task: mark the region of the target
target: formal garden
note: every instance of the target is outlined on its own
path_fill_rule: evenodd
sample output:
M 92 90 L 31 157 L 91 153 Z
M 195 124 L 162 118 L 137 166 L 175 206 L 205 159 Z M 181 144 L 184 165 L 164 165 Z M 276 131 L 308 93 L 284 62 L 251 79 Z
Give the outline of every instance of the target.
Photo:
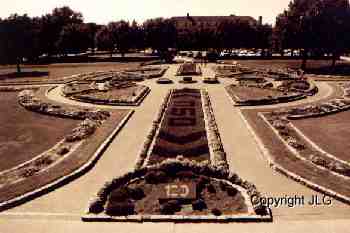
M 85 22 L 82 14 L 66 6 L 55 8 L 51 13 L 34 17 L 16 14 L 0 19 L 0 149 L 0 213 L 1 217 L 17 221 L 28 219 L 40 222 L 57 218 L 57 224 L 69 220 L 72 227 L 79 222 L 118 222 L 141 223 L 147 222 L 188 223 L 274 222 L 287 226 L 284 220 L 333 219 L 342 220 L 349 214 L 350 194 L 349 126 L 350 108 L 350 60 L 349 56 L 350 6 L 348 1 L 293 0 L 277 17 L 273 25 L 249 16 L 192 16 L 148 19 L 141 23 L 134 21 L 114 21 L 101 25 Z M 332 198 L 333 205 L 319 207 L 305 205 L 298 209 L 287 206 L 271 207 L 261 199 L 293 196 L 322 195 Z M 175 232 L 179 224 L 173 224 L 170 230 Z M 97 229 L 101 226 L 93 223 L 91 229 Z
M 87 210 L 88 214 L 82 218 L 86 221 L 180 221 L 259 221 L 270 221 L 270 210 L 258 202 L 252 203 L 251 196 L 261 196 L 255 186 L 247 181 L 243 181 L 238 175 L 230 172 L 226 159 L 226 154 L 223 147 L 213 113 L 209 96 L 207 92 L 202 89 L 172 89 L 166 97 L 153 124 L 135 167 L 135 171 L 116 178 L 104 185 L 90 203 Z

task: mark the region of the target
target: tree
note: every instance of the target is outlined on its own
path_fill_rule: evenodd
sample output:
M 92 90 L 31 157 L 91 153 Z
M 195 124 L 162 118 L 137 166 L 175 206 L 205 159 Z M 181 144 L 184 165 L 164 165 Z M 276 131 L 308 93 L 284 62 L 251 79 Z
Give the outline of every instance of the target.
M 112 35 L 112 40 L 115 46 L 119 51 L 124 58 L 126 52 L 128 52 L 128 51 L 132 45 L 131 44 L 131 29 L 129 23 L 125 21 L 119 21 L 117 22 L 112 22 L 107 25 L 108 29 L 110 32 L 111 37 Z
M 114 51 L 115 45 L 112 37 L 112 33 L 111 32 L 107 26 L 102 26 L 96 34 L 96 45 L 98 49 L 99 50 L 103 50 L 110 51 L 110 55 L 112 56 Z
M 20 73 L 21 71 L 20 65 L 26 57 L 27 59 L 35 56 L 36 44 L 37 32 L 34 21 L 26 15 L 20 16 L 15 14 L 4 20 L 0 21 L 0 57 L 2 57 L 1 62 L 9 64 L 17 63 L 17 72 Z
M 91 44 L 89 32 L 89 28 L 84 24 L 71 24 L 64 26 L 60 34 L 60 36 L 56 44 L 56 46 L 61 54 L 66 55 L 69 53 L 79 53 L 84 52 L 88 49 Z
M 73 11 L 70 7 L 65 6 L 63 7 L 54 9 L 51 14 L 47 14 L 41 18 L 41 26 L 40 39 L 44 52 L 50 56 L 57 53 L 57 41 L 59 40 L 60 34 L 64 27 L 73 24 L 79 24 L 83 23 L 83 17 L 81 13 Z
M 84 24 L 86 25 L 88 36 L 88 40 L 89 48 L 91 48 L 93 55 L 96 47 L 96 42 L 95 38 L 98 31 L 102 26 L 98 25 L 95 23 L 88 23 Z
M 272 46 L 272 32 L 273 30 L 271 25 L 265 24 L 263 25 L 259 25 L 256 32 L 257 34 L 256 39 L 256 43 L 255 47 L 263 50 L 263 56 L 266 56 L 266 50 L 271 48 Z
M 277 17 L 275 30 L 276 36 L 279 40 L 278 44 L 281 50 L 285 48 L 301 49 L 303 58 L 302 69 L 306 69 L 306 63 L 309 53 L 317 53 L 322 54 L 326 51 L 333 54 L 333 60 L 332 65 L 335 66 L 335 62 L 338 56 L 346 50 L 346 47 L 349 42 L 349 4 L 347 0 L 295 0 L 290 2 L 288 9 Z
M 154 50 L 156 50 L 159 52 L 161 56 L 166 56 L 167 53 L 169 48 L 174 48 L 176 44 L 177 33 L 176 28 L 173 21 L 169 20 L 171 19 L 155 18 L 157 19 L 152 19 L 145 21 L 143 25 L 145 34 L 145 39 L 146 45 Z
M 139 26 L 135 20 L 134 20 L 131 25 L 130 32 L 130 40 L 131 48 L 136 49 L 144 49 L 145 47 L 145 36 L 143 28 Z
M 321 40 L 321 45 L 325 52 L 332 54 L 332 69 L 335 69 L 336 61 L 340 55 L 349 49 L 350 37 L 349 35 L 350 31 L 350 11 L 349 2 L 346 0 L 323 0 L 320 7 L 320 11 L 318 17 L 314 20 L 317 20 L 317 31 L 320 36 Z

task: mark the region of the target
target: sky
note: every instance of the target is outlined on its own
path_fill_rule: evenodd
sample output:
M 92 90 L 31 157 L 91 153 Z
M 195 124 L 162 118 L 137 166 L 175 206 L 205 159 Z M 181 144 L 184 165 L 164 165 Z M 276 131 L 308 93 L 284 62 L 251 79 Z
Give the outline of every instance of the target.
M 0 0 L 0 18 L 4 18 L 13 13 L 22 14 L 26 13 L 30 16 L 40 16 L 51 12 L 54 7 L 69 6 L 74 10 L 82 13 L 84 17 L 85 22 L 94 22 L 100 24 L 105 24 L 111 21 L 115 21 L 123 19 L 130 21 L 135 20 L 140 23 L 149 18 L 161 17 L 184 16 L 188 13 L 193 16 L 227 16 L 232 14 L 240 16 L 252 16 L 257 19 L 261 15 L 264 23 L 274 24 L 276 16 L 283 11 L 287 7 L 290 0 L 171 0 L 93 0 Z

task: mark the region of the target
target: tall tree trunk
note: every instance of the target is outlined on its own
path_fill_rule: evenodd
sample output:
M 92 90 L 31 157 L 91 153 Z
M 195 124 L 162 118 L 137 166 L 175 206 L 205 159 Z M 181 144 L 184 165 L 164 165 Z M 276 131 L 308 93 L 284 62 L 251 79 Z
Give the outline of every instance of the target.
M 332 72 L 334 72 L 336 64 L 337 58 L 337 54 L 335 53 L 333 53 L 332 58 L 332 67 L 331 68 Z
M 17 69 L 17 73 L 21 73 L 21 69 L 20 65 L 21 61 L 20 63 L 20 58 L 17 58 L 17 64 L 16 62 Z
M 307 62 L 308 56 L 308 50 L 304 49 L 303 52 L 302 62 L 301 69 L 304 70 L 306 69 Z

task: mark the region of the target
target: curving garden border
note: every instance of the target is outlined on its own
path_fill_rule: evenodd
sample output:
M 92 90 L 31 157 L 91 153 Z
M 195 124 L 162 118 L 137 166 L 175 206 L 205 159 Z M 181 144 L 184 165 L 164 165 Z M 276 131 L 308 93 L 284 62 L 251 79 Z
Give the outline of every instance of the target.
M 264 158 L 272 169 L 293 180 L 297 182 L 318 192 L 324 193 L 340 201 L 350 204 L 350 198 L 319 185 L 308 180 L 287 169 L 286 169 L 281 165 L 276 162 L 273 157 L 260 138 L 255 132 L 254 130 L 247 120 L 243 115 L 241 111 L 239 111 L 241 118 L 247 127 L 249 131 L 253 137 L 259 148 Z
M 81 167 L 77 170 L 70 174 L 60 178 L 48 184 L 33 191 L 7 201 L 0 203 L 0 212 L 14 207 L 39 197 L 67 184 L 85 174 L 93 168 L 103 154 L 104 152 L 116 136 L 123 128 L 134 113 L 134 110 L 130 110 L 128 114 L 124 118 L 116 127 L 112 133 L 108 137 L 99 147 L 92 157 Z
M 343 92 L 343 96 L 340 98 L 331 100 L 323 104 L 331 104 L 334 108 L 330 110 L 323 108 L 322 111 L 315 113 L 295 114 L 287 114 L 287 119 L 294 120 L 304 119 L 309 118 L 316 118 L 325 116 L 342 112 L 350 110 L 350 99 L 348 95 L 347 94 L 348 91 L 350 91 L 350 87 L 342 87 Z M 342 102 L 343 100 L 343 106 L 335 106 L 334 102 L 335 103 L 338 102 Z M 318 104 L 320 105 L 315 106 L 321 106 L 322 108 L 322 104 Z
M 281 142 L 287 147 L 289 151 L 291 151 L 294 156 L 300 160 L 308 163 L 313 165 L 322 170 L 328 171 L 329 172 L 336 176 L 338 176 L 344 179 L 350 179 L 350 177 L 344 175 L 329 168 L 327 168 L 324 164 L 323 166 L 307 159 L 299 154 L 298 149 L 289 144 L 286 140 L 284 140 L 278 131 L 269 121 L 265 116 L 264 113 L 258 113 L 258 114 L 271 129 Z M 341 165 L 345 165 L 349 167 L 349 163 L 344 162 L 334 158 L 334 156 L 332 157 L 328 156 L 328 154 L 322 154 L 329 158 L 329 159 L 334 160 L 340 163 Z M 297 146 L 301 145 L 305 146 L 301 143 L 299 143 L 298 139 L 292 138 L 296 141 L 292 144 L 298 145 Z
M 86 163 L 75 171 L 70 173 L 71 174 L 61 177 L 57 177 L 57 179 L 37 189 L 6 201 L 0 203 L 0 211 L 3 211 L 29 201 L 54 190 L 57 188 L 62 186 L 79 177 L 87 172 L 94 166 L 110 143 L 131 117 L 135 110 L 130 110 L 114 130 L 98 147 L 95 153 L 90 157 Z M 74 130 L 72 134 L 67 137 L 52 148 L 29 161 L 22 164 L 13 169 L 10 169 L 3 172 L 12 172 L 16 169 L 25 169 L 29 165 L 39 160 L 48 153 L 52 153 L 52 150 L 57 151 L 54 153 L 59 153 L 58 149 L 68 145 L 70 149 L 60 158 L 58 160 L 38 172 L 40 173 L 58 165 L 62 161 L 76 152 L 76 151 L 85 140 L 85 136 L 88 137 L 95 132 L 88 129 L 83 135 L 79 134 L 75 135 Z M 79 120 L 86 119 L 76 128 L 77 130 L 80 126 L 83 131 L 86 129 L 86 120 L 96 122 L 96 128 L 104 122 L 109 116 L 106 111 L 93 111 L 91 115 L 86 114 L 78 118 Z M 36 98 L 33 92 L 24 91 L 23 95 L 20 97 L 19 102 L 22 106 L 31 111 L 37 112 L 41 114 L 52 115 L 46 112 L 47 108 L 43 108 L 36 110 L 31 109 L 30 101 Z M 76 116 L 68 116 L 64 110 L 59 114 L 52 114 L 57 117 L 63 117 L 76 118 Z M 43 103 L 47 106 L 52 106 L 52 103 Z M 51 87 L 46 90 L 47 92 L 56 87 Z M 39 99 L 35 99 L 41 103 L 42 103 Z M 29 93 L 29 97 L 25 95 Z M 73 142 L 69 142 L 72 138 Z M 86 112 L 90 113 L 87 109 Z
M 272 217 L 271 210 L 263 205 L 258 201 L 252 201 L 254 200 L 258 200 L 261 195 L 257 190 L 255 185 L 249 182 L 243 180 L 236 174 L 224 169 L 217 168 L 217 167 L 205 164 L 202 165 L 189 160 L 169 159 L 159 164 L 144 167 L 137 169 L 122 176 L 115 178 L 111 181 L 106 183 L 91 200 L 86 211 L 87 215 L 82 217 L 82 221 L 100 221 L 104 222 L 108 221 L 112 222 L 116 222 L 120 221 L 125 222 L 213 222 L 211 221 L 220 222 L 272 222 Z M 196 174 L 206 176 L 215 179 L 223 180 L 235 186 L 240 186 L 247 194 L 245 201 L 251 201 L 252 210 L 257 214 L 225 216 L 190 216 L 168 215 L 136 215 L 121 217 L 114 217 L 101 214 L 104 210 L 104 206 L 107 200 L 108 196 L 113 190 L 126 184 L 130 181 L 145 176 L 148 172 L 171 169 L 173 167 L 185 171 L 190 171 Z M 257 213 L 265 211 L 266 215 L 260 215 Z

